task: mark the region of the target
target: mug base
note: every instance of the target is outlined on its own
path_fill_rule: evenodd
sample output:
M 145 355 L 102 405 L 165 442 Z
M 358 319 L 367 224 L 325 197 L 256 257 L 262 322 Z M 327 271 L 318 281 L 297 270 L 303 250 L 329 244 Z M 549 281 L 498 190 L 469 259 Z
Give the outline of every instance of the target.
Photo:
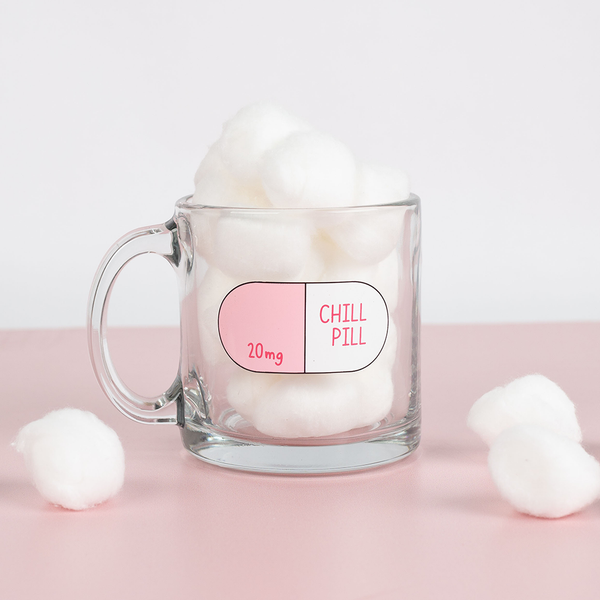
M 286 445 L 249 443 L 206 430 L 197 430 L 185 427 L 182 430 L 182 441 L 187 450 L 196 457 L 211 464 L 233 469 L 266 473 L 287 474 L 319 474 L 354 471 L 377 467 L 409 457 L 419 445 L 420 437 L 420 419 L 416 419 L 391 433 L 360 442 L 322 445 Z

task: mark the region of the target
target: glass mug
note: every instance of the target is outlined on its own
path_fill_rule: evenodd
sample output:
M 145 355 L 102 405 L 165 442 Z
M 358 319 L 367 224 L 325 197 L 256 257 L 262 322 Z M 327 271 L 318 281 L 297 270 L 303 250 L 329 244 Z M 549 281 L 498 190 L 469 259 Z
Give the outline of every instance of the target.
M 119 410 L 137 422 L 179 425 L 184 447 L 194 455 L 213 464 L 244 470 L 283 473 L 323 473 L 375 467 L 410 455 L 420 442 L 419 299 L 420 236 L 420 200 L 412 194 L 408 200 L 376 206 L 308 209 L 226 208 L 194 204 L 190 195 L 176 202 L 173 218 L 163 225 L 134 230 L 116 243 L 100 265 L 91 292 L 88 316 L 88 332 L 91 358 L 100 386 Z M 112 364 L 107 343 L 107 306 L 112 285 L 123 266 L 135 256 L 150 252 L 164 256 L 175 269 L 179 283 L 181 356 L 179 372 L 171 388 L 155 399 L 140 396 L 122 382 Z

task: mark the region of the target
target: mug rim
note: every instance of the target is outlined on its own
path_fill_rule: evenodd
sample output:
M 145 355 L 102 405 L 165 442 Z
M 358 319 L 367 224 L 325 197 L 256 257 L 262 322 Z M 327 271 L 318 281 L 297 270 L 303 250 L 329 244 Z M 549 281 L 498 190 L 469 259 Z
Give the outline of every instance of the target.
M 420 205 L 420 197 L 411 192 L 406 199 L 390 203 L 358 205 L 316 207 L 255 207 L 206 205 L 192 202 L 193 198 L 193 194 L 186 195 L 179 199 L 175 204 L 176 208 L 180 210 L 192 210 L 239 211 L 256 213 L 283 212 L 325 212 L 348 211 L 381 208 L 402 207 Z

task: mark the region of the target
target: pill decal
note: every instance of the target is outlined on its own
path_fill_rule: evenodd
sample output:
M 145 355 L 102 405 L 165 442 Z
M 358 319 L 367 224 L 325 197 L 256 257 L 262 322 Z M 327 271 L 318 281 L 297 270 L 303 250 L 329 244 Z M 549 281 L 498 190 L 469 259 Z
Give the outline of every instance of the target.
M 365 282 L 290 283 L 254 282 L 244 283 L 230 291 L 221 303 L 218 319 L 219 335 L 225 351 L 236 364 L 249 371 L 268 373 L 333 373 L 358 371 L 372 363 L 380 353 L 386 341 L 389 324 L 389 315 L 385 301 L 377 289 Z

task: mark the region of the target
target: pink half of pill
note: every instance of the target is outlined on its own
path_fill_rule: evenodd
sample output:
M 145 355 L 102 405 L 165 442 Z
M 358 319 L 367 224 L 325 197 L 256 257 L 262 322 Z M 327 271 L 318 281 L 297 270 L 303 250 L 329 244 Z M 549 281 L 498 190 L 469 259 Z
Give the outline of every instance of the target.
M 385 343 L 389 324 L 389 314 L 383 297 L 372 285 L 361 282 L 293 283 L 249 282 L 235 288 L 222 300 L 218 320 L 219 334 L 225 351 L 236 364 L 250 371 L 269 373 L 328 373 L 357 371 L 371 364 L 379 355 Z

